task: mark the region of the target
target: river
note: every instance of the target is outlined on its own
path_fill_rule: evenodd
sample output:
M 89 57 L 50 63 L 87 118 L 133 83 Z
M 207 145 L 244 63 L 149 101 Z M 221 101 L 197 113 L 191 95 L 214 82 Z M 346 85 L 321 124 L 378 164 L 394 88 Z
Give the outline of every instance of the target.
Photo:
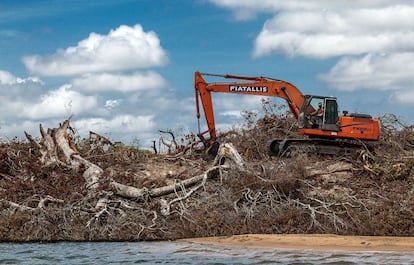
M 263 248 L 239 247 L 234 247 L 210 245 L 202 245 L 193 243 L 173 242 L 125 242 L 81 243 L 58 242 L 45 244 L 39 243 L 0 243 L 0 264 L 77 264 L 186 264 L 190 265 L 249 264 L 327 264 L 331 265 L 340 264 L 414 264 L 414 253 L 390 252 L 368 252 L 332 251 L 317 251 L 295 250 Z

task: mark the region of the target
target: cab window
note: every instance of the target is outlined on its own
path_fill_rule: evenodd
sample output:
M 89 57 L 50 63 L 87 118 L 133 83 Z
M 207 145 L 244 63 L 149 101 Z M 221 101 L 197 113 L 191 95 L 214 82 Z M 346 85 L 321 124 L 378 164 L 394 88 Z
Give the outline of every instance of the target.
M 328 124 L 335 124 L 337 120 L 338 116 L 338 108 L 337 101 L 335 100 L 330 99 L 326 99 L 325 106 L 325 123 Z

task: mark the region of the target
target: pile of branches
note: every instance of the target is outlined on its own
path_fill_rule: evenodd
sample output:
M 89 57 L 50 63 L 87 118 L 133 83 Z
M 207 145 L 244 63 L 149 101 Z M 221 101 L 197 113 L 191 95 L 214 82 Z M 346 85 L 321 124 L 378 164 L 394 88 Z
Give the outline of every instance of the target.
M 0 240 L 5 241 L 57 241 L 61 240 L 80 241 L 165 240 L 189 237 L 232 235 L 246 233 L 333 233 L 347 235 L 383 235 L 404 236 L 413 235 L 412 216 L 414 209 L 412 183 L 414 179 L 412 141 L 413 127 L 404 125 L 392 115 L 382 117 L 382 137 L 375 147 L 375 154 L 364 149 L 350 157 L 315 157 L 303 152 L 289 158 L 272 157 L 267 154 L 265 144 L 270 135 L 277 136 L 295 135 L 297 125 L 292 117 L 264 101 L 264 116 L 258 117 L 251 113 L 245 113 L 246 123 L 241 129 L 223 133 L 222 142 L 215 160 L 206 160 L 199 142 L 193 137 L 186 137 L 186 144 L 173 138 L 168 142 L 168 153 L 149 152 L 115 143 L 93 131 L 88 139 L 78 140 L 70 126 L 70 118 L 63 122 L 59 127 L 45 130 L 40 125 L 41 139 L 34 139 L 30 133 L 26 133 L 28 141 L 11 141 L 0 144 Z M 172 131 L 159 132 L 175 137 Z

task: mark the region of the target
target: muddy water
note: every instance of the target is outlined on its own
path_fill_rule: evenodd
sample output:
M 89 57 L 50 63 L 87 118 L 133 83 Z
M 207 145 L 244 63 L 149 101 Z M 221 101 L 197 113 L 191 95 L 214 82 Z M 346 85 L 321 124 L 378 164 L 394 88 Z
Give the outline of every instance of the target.
M 187 264 L 191 265 L 200 264 L 206 265 L 231 264 L 332 264 L 414 264 L 414 252 L 385 252 L 331 251 L 315 251 L 253 248 L 218 246 L 209 246 L 189 243 L 165 242 L 140 242 L 136 243 L 125 242 L 121 243 L 50 243 L 46 244 L 34 243 L 15 244 L 7 243 L 0 243 L 0 264 Z

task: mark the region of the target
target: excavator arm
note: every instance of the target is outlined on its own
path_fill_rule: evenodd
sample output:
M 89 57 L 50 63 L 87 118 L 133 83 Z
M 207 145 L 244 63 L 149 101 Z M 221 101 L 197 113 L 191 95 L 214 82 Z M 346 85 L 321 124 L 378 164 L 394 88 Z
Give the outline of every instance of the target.
M 204 112 L 208 129 L 205 131 L 201 132 L 199 123 L 198 124 L 199 133 L 198 135 L 205 145 L 209 145 L 209 143 L 216 141 L 216 131 L 211 93 L 213 92 L 239 94 L 279 97 L 280 98 L 285 99 L 290 109 L 297 119 L 300 113 L 300 110 L 304 102 L 304 97 L 299 89 L 292 84 L 288 82 L 276 79 L 261 77 L 251 77 L 231 75 L 222 75 L 201 73 L 197 71 L 195 73 L 194 88 L 195 86 L 196 115 L 199 122 L 200 117 L 200 98 Z M 204 78 L 204 76 L 208 76 L 221 77 L 227 79 L 240 80 L 235 82 L 225 83 L 207 83 Z M 209 139 L 207 139 L 203 136 L 209 133 Z

